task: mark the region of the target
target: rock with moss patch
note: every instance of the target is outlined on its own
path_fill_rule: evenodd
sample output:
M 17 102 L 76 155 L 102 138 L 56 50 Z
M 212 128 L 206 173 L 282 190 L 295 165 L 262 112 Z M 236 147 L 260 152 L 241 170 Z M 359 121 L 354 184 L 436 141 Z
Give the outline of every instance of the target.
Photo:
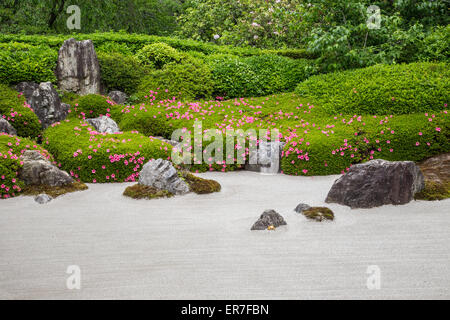
M 435 156 L 428 159 L 419 164 L 420 169 L 424 175 L 425 183 L 425 188 L 420 192 L 415 195 L 415 199 L 420 200 L 426 200 L 430 201 L 446 199 L 450 197 L 450 153 L 447 153 Z
M 251 230 L 265 230 L 272 226 L 272 227 L 276 228 L 283 225 L 287 225 L 287 224 L 282 216 L 274 210 L 266 210 L 254 224 L 251 228 Z
M 23 162 L 23 166 L 20 171 L 20 178 L 28 185 L 46 185 L 54 187 L 67 185 L 74 182 L 68 173 L 59 169 L 53 165 L 37 150 L 27 150 L 21 157 Z
M 174 196 L 174 194 L 166 190 L 161 190 L 151 186 L 148 186 L 139 184 L 135 184 L 135 185 L 127 187 L 124 192 L 123 195 L 134 199 L 149 199 L 166 198 Z
M 170 162 L 166 160 L 160 159 L 152 160 L 146 163 L 141 171 L 139 175 L 139 184 L 142 185 L 154 187 L 160 190 L 166 190 L 174 194 L 185 194 L 189 192 L 189 187 L 186 182 L 181 179 L 178 174 L 176 170 Z
M 190 191 L 191 191 L 197 194 L 207 194 L 221 191 L 221 186 L 218 182 L 214 180 L 204 179 L 196 176 L 187 171 L 183 171 L 179 173 L 181 177 L 189 186 Z
M 302 211 L 302 213 L 306 218 L 317 221 L 330 220 L 334 220 L 334 214 L 332 210 L 326 207 L 312 207 L 310 208 Z
M 326 198 L 326 203 L 336 203 L 349 206 L 352 208 L 371 208 L 389 204 L 398 205 L 405 204 L 411 201 L 414 197 L 415 193 L 420 192 L 424 186 L 424 178 L 419 168 L 414 162 L 408 161 L 399 161 L 393 162 L 377 159 L 364 163 L 358 164 L 351 166 L 348 172 L 335 181 Z

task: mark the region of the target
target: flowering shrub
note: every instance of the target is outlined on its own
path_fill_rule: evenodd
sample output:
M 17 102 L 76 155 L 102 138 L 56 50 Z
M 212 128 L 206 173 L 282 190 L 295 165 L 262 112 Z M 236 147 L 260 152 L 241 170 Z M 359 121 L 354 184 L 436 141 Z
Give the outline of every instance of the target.
M 111 107 L 113 103 L 109 101 L 104 97 L 100 95 L 93 94 L 89 94 L 81 97 L 78 99 L 78 103 L 76 105 L 76 111 L 86 118 L 96 118 L 102 115 L 106 115 Z
M 444 104 L 448 103 L 450 99 L 450 72 L 447 64 L 443 63 L 411 63 L 413 64 L 395 65 L 390 66 L 384 65 L 378 65 L 367 68 L 314 76 L 299 84 L 295 91 L 300 95 L 321 101 L 324 108 L 333 113 L 385 114 L 405 114 L 418 112 L 439 111 L 443 109 Z
M 16 136 L 11 136 L 4 133 L 0 133 L 0 199 L 10 198 L 18 195 L 24 187 L 24 183 L 19 178 L 19 171 L 22 165 L 20 157 L 26 150 L 39 150 L 47 159 L 52 160 L 51 155 L 34 141 L 24 138 L 20 138 Z
M 0 116 L 7 120 L 16 129 L 18 136 L 25 137 L 35 138 L 39 136 L 41 132 L 41 126 L 40 121 L 34 112 L 26 102 L 23 96 L 19 94 L 14 90 L 10 89 L 8 86 L 0 84 Z
M 172 147 L 156 139 L 143 136 L 136 131 L 113 134 L 102 134 L 97 132 L 90 126 L 80 119 L 68 119 L 62 122 L 54 124 L 44 132 L 44 144 L 53 155 L 62 169 L 70 173 L 75 180 L 88 183 L 120 182 L 137 180 L 143 165 L 150 160 L 158 158 L 169 159 Z

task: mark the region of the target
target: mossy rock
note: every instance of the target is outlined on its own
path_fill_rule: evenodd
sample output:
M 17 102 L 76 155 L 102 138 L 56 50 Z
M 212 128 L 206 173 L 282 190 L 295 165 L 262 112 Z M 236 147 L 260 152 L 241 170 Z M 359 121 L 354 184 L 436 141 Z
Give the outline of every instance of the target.
M 154 187 L 142 185 L 140 184 L 135 184 L 135 185 L 127 187 L 124 192 L 123 195 L 134 199 L 149 199 L 164 198 L 168 198 L 173 196 L 175 195 L 166 190 L 161 190 Z
M 34 196 L 42 194 L 46 194 L 52 197 L 52 198 L 56 198 L 62 195 L 75 192 L 87 190 L 88 188 L 84 183 L 78 182 L 74 182 L 71 184 L 63 186 L 55 187 L 44 185 L 31 185 L 25 186 L 22 192 L 23 195 L 27 195 L 29 196 L 34 195 Z
M 415 200 L 423 200 L 430 201 L 443 200 L 449 198 L 450 198 L 450 183 L 442 183 L 430 181 L 426 181 L 425 184 L 425 188 L 420 192 L 415 194 L 415 197 L 414 195 Z
M 334 214 L 332 210 L 326 207 L 312 207 L 312 208 L 302 211 L 302 214 L 309 219 L 317 221 L 330 220 L 334 220 Z
M 189 185 L 190 191 L 195 193 L 198 194 L 207 194 L 221 191 L 221 186 L 217 181 L 213 180 L 204 179 L 196 176 L 186 171 L 183 171 L 179 173 L 181 178 Z

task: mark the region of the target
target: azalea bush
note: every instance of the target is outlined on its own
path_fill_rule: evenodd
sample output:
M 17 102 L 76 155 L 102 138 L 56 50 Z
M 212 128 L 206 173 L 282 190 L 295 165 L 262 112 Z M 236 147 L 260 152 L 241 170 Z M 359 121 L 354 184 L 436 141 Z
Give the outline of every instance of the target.
M 414 63 L 388 66 L 384 65 L 379 65 L 362 69 L 313 76 L 298 85 L 296 92 L 302 96 L 307 97 L 321 101 L 323 107 L 331 113 L 384 114 L 406 114 L 410 113 L 442 110 L 450 99 L 450 72 L 447 63 Z
M 80 97 L 77 101 L 75 109 L 76 111 L 86 118 L 96 118 L 102 115 L 106 115 L 110 110 L 113 104 L 113 103 L 103 96 L 95 94 L 91 94 Z
M 23 181 L 19 177 L 19 172 L 22 166 L 22 162 L 20 156 L 27 150 L 37 150 L 50 161 L 53 160 L 50 154 L 34 141 L 29 139 L 8 135 L 4 133 L 0 133 L 0 199 L 4 199 L 17 196 L 21 193 L 25 185 Z
M 16 91 L 5 85 L 0 84 L 0 116 L 10 122 L 17 132 L 18 136 L 25 137 L 36 138 L 40 136 L 42 128 L 40 121 L 34 112 L 26 102 L 24 97 Z
M 159 158 L 170 159 L 172 147 L 158 140 L 144 136 L 135 131 L 112 134 L 102 134 L 95 131 L 95 129 L 80 119 L 72 118 L 59 123 L 55 123 L 44 132 L 44 140 L 43 145 L 51 152 L 62 169 L 68 172 L 75 180 L 87 183 L 95 183 L 136 181 L 143 165 L 150 160 Z

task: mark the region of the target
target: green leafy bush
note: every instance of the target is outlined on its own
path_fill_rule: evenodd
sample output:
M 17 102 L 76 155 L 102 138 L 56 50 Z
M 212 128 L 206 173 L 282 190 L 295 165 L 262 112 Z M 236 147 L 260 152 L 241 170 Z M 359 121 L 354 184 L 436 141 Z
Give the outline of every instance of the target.
M 0 199 L 10 198 L 18 195 L 24 188 L 24 182 L 19 179 L 19 171 L 21 167 L 20 157 L 25 150 L 39 150 L 48 160 L 53 160 L 50 154 L 44 149 L 38 145 L 35 141 L 15 136 L 11 136 L 4 133 L 0 133 Z
M 208 60 L 209 64 L 212 71 L 215 84 L 214 95 L 229 98 L 245 96 L 259 96 L 286 91 L 290 91 L 294 89 L 297 84 L 302 81 L 315 72 L 315 68 L 307 59 L 295 60 L 284 57 L 273 55 L 263 55 L 243 58 L 227 55 L 213 55 Z
M 106 98 L 100 95 L 94 94 L 88 94 L 90 95 L 83 96 L 78 99 L 78 103 L 76 106 L 76 111 L 80 113 L 87 118 L 96 118 L 102 115 L 106 115 L 111 107 L 111 105 Z
M 171 154 L 171 146 L 156 139 L 145 137 L 136 131 L 113 134 L 96 134 L 94 129 L 83 121 L 78 119 L 67 119 L 61 123 L 52 125 L 44 133 L 44 144 L 53 155 L 56 161 L 62 165 L 62 169 L 67 171 L 78 181 L 95 183 L 135 181 L 144 164 L 150 160 L 159 158 L 168 159 Z
M 125 92 L 130 95 L 136 91 L 141 80 L 147 72 L 145 67 L 141 66 L 136 58 L 132 56 L 127 56 L 120 53 L 113 52 L 111 53 L 103 53 L 98 53 L 98 57 L 101 69 L 102 80 L 108 90 L 119 90 Z
M 178 63 L 182 60 L 183 56 L 175 49 L 164 43 L 156 43 L 147 45 L 137 52 L 135 56 L 140 63 L 147 66 L 158 69 L 162 69 L 166 64 L 174 62 L 174 63 Z
M 47 81 L 54 82 L 56 81 L 54 71 L 56 67 L 57 57 L 57 51 L 48 47 L 43 45 L 37 46 L 14 42 L 9 43 L 0 43 L 0 83 L 11 84 L 16 84 L 25 81 L 33 81 L 38 83 Z
M 20 95 L 14 90 L 5 85 L 0 84 L 0 116 L 9 121 L 12 126 L 16 129 L 18 136 L 25 137 L 35 138 L 39 136 L 41 132 L 41 125 L 40 121 L 34 112 L 25 101 L 24 97 Z
M 402 114 L 431 111 L 440 111 L 449 100 L 450 96 L 450 72 L 447 64 L 441 63 L 412 63 L 414 64 L 390 65 L 378 65 L 362 69 L 339 72 L 323 75 L 314 76 L 299 84 L 295 91 L 300 95 L 309 97 L 321 101 L 324 108 L 331 113 L 362 114 Z
M 443 27 L 437 27 L 434 31 L 427 35 L 419 45 L 419 51 L 417 54 L 419 61 L 444 61 L 448 62 L 450 58 L 450 25 Z
M 196 99 L 207 98 L 211 96 L 213 88 L 213 82 L 210 69 L 199 60 L 192 58 L 182 63 L 168 63 L 160 70 L 155 70 L 145 77 L 139 87 L 139 91 L 138 95 L 139 99 L 149 95 L 150 89 L 159 93 L 158 98 L 165 99 L 175 97 L 183 99 Z

